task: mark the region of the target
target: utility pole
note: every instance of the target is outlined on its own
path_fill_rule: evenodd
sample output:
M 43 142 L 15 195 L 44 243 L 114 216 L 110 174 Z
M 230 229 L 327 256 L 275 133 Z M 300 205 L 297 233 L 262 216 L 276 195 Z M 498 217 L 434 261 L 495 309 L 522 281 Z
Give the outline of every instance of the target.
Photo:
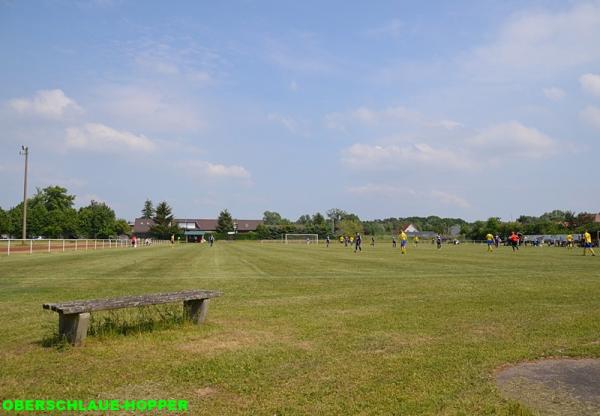
M 22 235 L 22 239 L 25 240 L 26 238 L 26 228 L 27 224 L 26 220 L 27 216 L 27 187 L 28 165 L 28 153 L 29 155 L 28 147 L 23 145 L 20 154 L 25 156 L 24 180 L 23 203 L 23 216 Z

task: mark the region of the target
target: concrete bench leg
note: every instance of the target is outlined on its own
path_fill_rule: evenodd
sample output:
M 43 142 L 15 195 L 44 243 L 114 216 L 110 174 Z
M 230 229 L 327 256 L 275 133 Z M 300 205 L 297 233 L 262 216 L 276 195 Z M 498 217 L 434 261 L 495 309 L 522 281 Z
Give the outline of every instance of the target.
M 59 334 L 66 336 L 67 340 L 74 346 L 81 345 L 86 337 L 90 318 L 90 313 L 72 314 L 67 314 L 59 313 Z
M 184 301 L 184 312 L 188 319 L 192 321 L 193 323 L 198 325 L 205 321 L 208 309 L 208 305 L 209 299 L 204 299 L 202 300 L 192 300 Z

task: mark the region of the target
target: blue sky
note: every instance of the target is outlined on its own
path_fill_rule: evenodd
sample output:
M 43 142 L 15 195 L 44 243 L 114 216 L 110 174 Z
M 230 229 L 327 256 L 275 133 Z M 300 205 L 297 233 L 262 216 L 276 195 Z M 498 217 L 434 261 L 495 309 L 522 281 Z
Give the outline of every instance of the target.
M 23 158 L 18 154 L 22 143 L 30 147 L 30 191 L 53 184 L 67 187 L 81 207 L 93 199 L 108 203 L 120 217 L 131 219 L 139 215 L 145 199 L 169 202 L 177 217 L 214 218 L 225 207 L 237 218 L 260 218 L 265 210 L 277 211 L 289 219 L 337 207 L 366 219 L 418 215 L 454 216 L 472 220 L 497 216 L 508 220 L 521 214 L 536 215 L 554 209 L 600 212 L 600 190 L 597 165 L 600 152 L 600 1 L 469 1 L 289 2 L 267 1 L 211 2 L 183 1 L 161 2 L 116 0 L 78 1 L 0 1 L 0 207 L 16 206 L 22 196 Z

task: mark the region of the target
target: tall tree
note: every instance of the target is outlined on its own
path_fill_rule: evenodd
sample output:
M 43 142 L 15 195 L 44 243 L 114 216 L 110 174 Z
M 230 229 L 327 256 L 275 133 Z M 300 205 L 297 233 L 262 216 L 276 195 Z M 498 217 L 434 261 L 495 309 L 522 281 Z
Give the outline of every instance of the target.
M 150 199 L 146 199 L 144 206 L 142 210 L 142 218 L 147 219 L 152 219 L 154 215 L 155 212 L 152 201 Z
M 263 215 L 263 223 L 266 225 L 279 225 L 281 222 L 282 218 L 280 214 L 276 212 L 272 211 L 265 211 Z
M 124 219 L 117 219 L 115 223 L 115 234 L 118 235 L 130 235 L 132 231 L 130 226 L 128 222 Z
M 312 223 L 318 225 L 322 225 L 326 223 L 325 219 L 321 213 L 317 212 L 312 217 Z
M 158 238 L 165 239 L 169 239 L 172 235 L 176 235 L 180 233 L 180 229 L 174 221 L 171 208 L 166 201 L 162 201 L 157 205 L 153 219 L 154 223 L 149 232 Z
M 220 233 L 226 233 L 224 232 L 234 231 L 234 225 L 233 218 L 226 208 L 225 210 L 221 211 L 218 218 L 216 231 Z
M 305 215 L 301 215 L 296 222 L 296 224 L 307 225 L 311 224 L 312 222 L 311 216 L 307 214 L 303 214 Z
M 80 208 L 78 215 L 78 219 L 80 230 L 83 236 L 90 238 L 107 238 L 115 236 L 115 214 L 113 210 L 104 203 L 92 200 L 88 206 Z
M 10 235 L 11 229 L 11 224 L 9 215 L 7 211 L 4 211 L 0 206 L 0 235 Z
M 34 199 L 38 198 L 39 202 L 43 204 L 47 211 L 54 211 L 52 210 L 64 211 L 73 207 L 75 196 L 67 194 L 67 189 L 59 186 L 50 186 L 40 190 L 38 189 Z

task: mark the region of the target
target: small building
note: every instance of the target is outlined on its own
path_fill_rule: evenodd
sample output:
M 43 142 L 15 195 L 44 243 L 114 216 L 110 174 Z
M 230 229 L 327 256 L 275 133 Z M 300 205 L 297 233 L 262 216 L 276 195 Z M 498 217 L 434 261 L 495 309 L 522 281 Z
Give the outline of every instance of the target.
M 183 232 L 186 237 L 186 241 L 199 241 L 207 233 L 215 233 L 219 222 L 217 219 L 174 219 L 174 221 Z M 234 219 L 234 228 L 233 232 L 238 233 L 245 233 L 255 231 L 259 225 L 264 222 L 260 220 Z M 149 236 L 150 227 L 154 224 L 152 219 L 136 218 L 134 222 L 134 226 L 133 233 L 139 237 L 144 237 Z
M 403 231 L 408 234 L 411 233 L 419 233 L 419 230 L 411 223 L 404 227 L 403 226 Z
M 412 223 L 405 226 L 401 229 L 406 233 L 408 237 L 418 237 L 421 239 L 427 239 L 432 238 L 436 236 L 436 233 L 431 231 L 421 231 Z

